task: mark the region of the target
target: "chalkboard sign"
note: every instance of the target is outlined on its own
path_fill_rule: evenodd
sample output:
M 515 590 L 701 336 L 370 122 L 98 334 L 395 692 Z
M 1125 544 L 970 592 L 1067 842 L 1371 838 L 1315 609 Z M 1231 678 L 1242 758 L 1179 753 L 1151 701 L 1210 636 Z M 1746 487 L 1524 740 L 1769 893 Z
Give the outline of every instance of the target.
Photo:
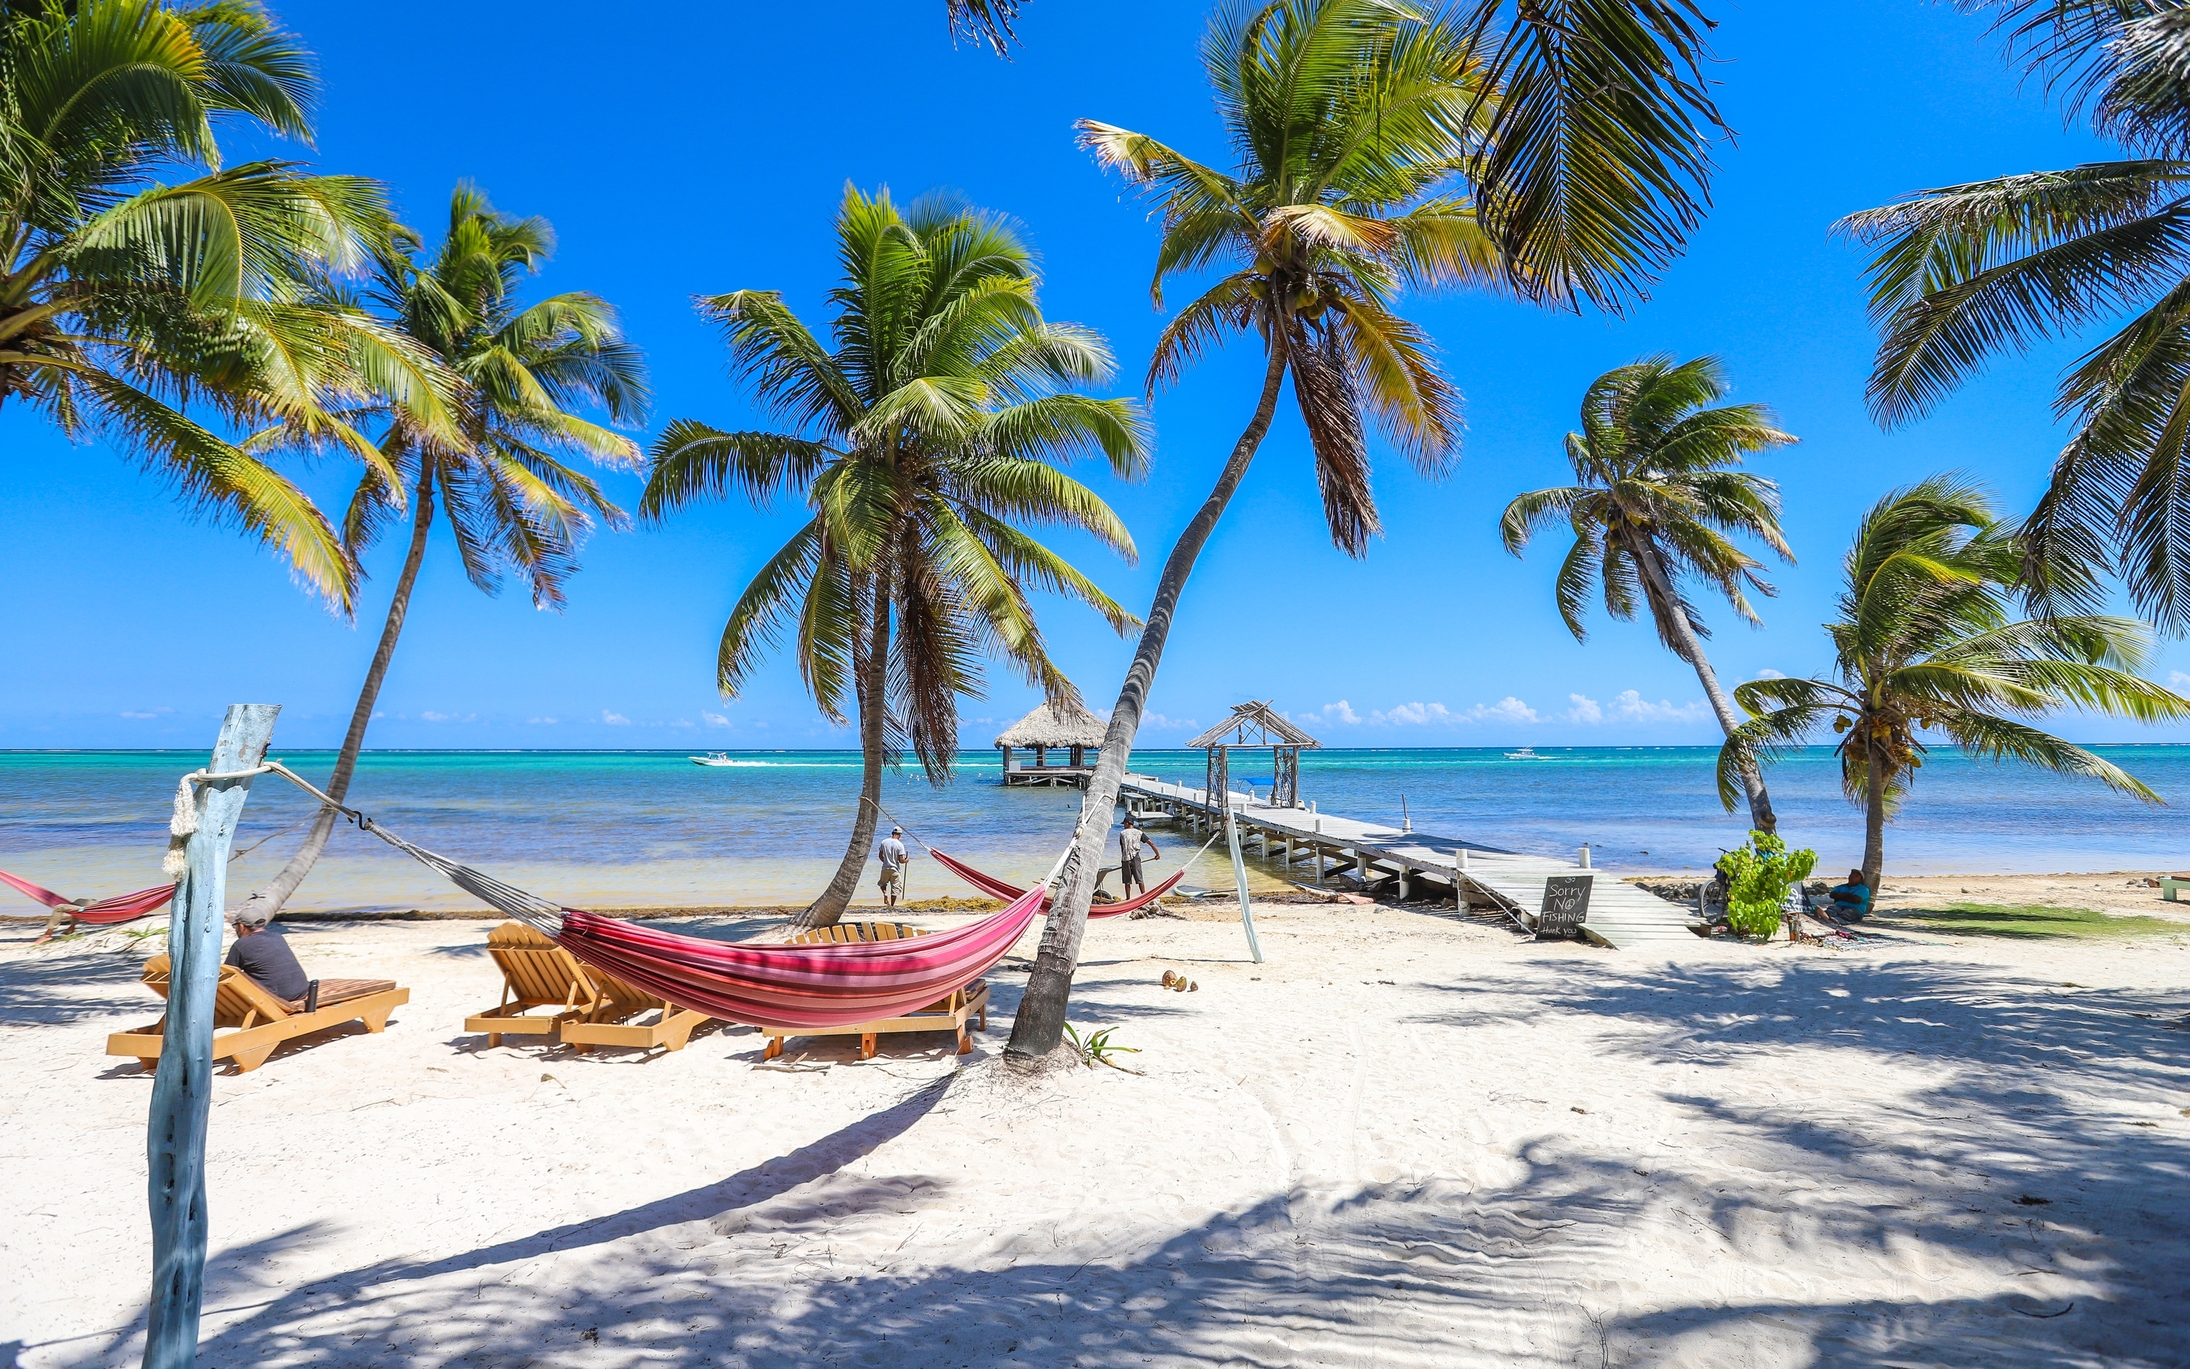
M 1536 931 L 1538 940 L 1561 939 L 1576 934 L 1585 923 L 1593 882 L 1592 875 L 1551 876 L 1547 881 Z

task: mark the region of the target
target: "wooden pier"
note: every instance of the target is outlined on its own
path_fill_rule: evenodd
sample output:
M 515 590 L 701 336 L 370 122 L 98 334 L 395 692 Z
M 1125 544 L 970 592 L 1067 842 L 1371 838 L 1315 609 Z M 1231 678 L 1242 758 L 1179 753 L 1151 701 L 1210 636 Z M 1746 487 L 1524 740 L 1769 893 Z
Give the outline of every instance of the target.
M 1380 876 L 1396 876 L 1402 899 L 1409 896 L 1418 877 L 1488 900 L 1533 931 L 1548 879 L 1586 872 L 1581 862 L 1518 854 L 1449 837 L 1425 834 L 1312 811 L 1305 806 L 1277 807 L 1256 804 L 1245 794 L 1226 795 L 1245 842 L 1255 841 L 1263 858 L 1290 868 L 1306 862 L 1318 874 L 1351 867 L 1364 885 Z M 1607 875 L 1592 886 L 1583 932 L 1594 942 L 1618 949 L 1667 943 L 1675 947 L 1693 941 L 1694 912 Z M 1212 806 L 1204 789 L 1166 782 L 1147 775 L 1127 774 L 1120 791 L 1141 809 L 1158 808 L 1194 828 L 1207 827 Z

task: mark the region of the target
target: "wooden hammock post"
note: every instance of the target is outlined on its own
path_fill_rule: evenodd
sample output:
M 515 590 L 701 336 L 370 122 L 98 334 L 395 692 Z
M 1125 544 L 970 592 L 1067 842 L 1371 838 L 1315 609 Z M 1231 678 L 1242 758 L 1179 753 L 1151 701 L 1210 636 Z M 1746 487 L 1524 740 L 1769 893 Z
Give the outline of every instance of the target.
M 187 869 L 173 898 L 169 938 L 171 969 L 166 1018 L 148 1125 L 149 1203 L 153 1242 L 154 1275 L 143 1364 L 146 1369 L 190 1369 L 196 1360 L 208 1234 L 204 1164 L 211 1092 L 213 1016 L 220 966 L 227 866 L 232 839 L 252 782 L 248 776 L 228 781 L 214 779 L 198 787 L 198 822 L 186 848 Z M 212 775 L 251 770 L 263 760 L 280 706 L 240 703 L 229 707 L 207 770 Z
M 1256 964 L 1264 963 L 1253 923 L 1240 837 L 1236 816 L 1231 809 L 1227 795 L 1225 817 L 1229 848 L 1235 875 L 1236 890 L 1249 949 Z

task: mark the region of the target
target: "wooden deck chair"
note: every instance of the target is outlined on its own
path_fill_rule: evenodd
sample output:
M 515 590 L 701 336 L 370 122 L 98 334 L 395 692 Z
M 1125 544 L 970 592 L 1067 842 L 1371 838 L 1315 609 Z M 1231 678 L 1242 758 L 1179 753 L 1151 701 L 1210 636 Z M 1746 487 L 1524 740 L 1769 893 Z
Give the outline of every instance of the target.
M 497 926 L 488 936 L 488 949 L 506 980 L 500 1006 L 465 1019 L 466 1030 L 487 1033 L 489 1046 L 500 1045 L 503 1034 L 559 1034 L 562 1042 L 584 1051 L 595 1045 L 682 1050 L 695 1029 L 711 1019 L 705 1014 L 677 1008 L 614 977 L 585 965 L 549 938 L 523 923 L 512 921 Z M 652 1022 L 632 1021 L 650 1012 L 657 1014 Z M 551 1009 L 545 1013 L 532 1013 L 533 1008 Z
M 793 1028 L 762 1025 L 758 1028 L 768 1037 L 763 1059 L 773 1059 L 782 1055 L 784 1039 L 791 1036 L 860 1035 L 862 1059 L 872 1059 L 877 1052 L 877 1036 L 888 1033 L 954 1031 L 957 1037 L 956 1054 L 969 1054 L 972 1049 L 970 1030 L 986 1031 L 986 1010 L 989 994 L 985 981 L 978 980 L 915 1013 L 830 1029 Z M 853 921 L 810 930 L 791 936 L 789 944 L 845 943 L 895 940 L 928 934 L 925 929 L 897 923 L 858 923 Z
M 255 1070 L 283 1042 L 350 1021 L 361 1021 L 371 1033 L 382 1033 L 392 1010 L 410 1001 L 410 991 L 386 980 L 320 979 L 316 1010 L 306 1012 L 302 1002 L 283 1002 L 234 965 L 222 965 L 216 991 L 213 1060 L 231 1059 L 241 1073 Z M 165 1016 L 156 1024 L 110 1035 L 107 1054 L 138 1057 L 148 1072 L 156 1069 L 162 1046 Z M 170 957 L 161 954 L 146 961 L 143 983 L 164 999 L 169 993 Z

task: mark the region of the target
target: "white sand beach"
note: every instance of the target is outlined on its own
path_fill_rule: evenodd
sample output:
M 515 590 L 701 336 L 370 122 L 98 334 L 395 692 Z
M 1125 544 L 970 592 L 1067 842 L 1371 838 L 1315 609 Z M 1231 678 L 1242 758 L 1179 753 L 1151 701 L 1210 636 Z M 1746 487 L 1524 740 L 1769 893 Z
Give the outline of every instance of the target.
M 481 921 L 298 925 L 295 944 L 315 975 L 395 977 L 414 991 L 382 1037 L 352 1027 L 285 1049 L 255 1073 L 218 1075 L 208 1169 L 213 1237 L 200 1361 L 203 1365 L 1383 1365 L 1457 1366 L 2182 1365 L 2190 1339 L 2190 1214 L 2179 1199 L 2190 1145 L 2190 935 L 2024 942 L 1888 931 L 1850 950 L 1697 944 L 1668 959 L 1532 941 L 1442 910 L 1294 905 L 1257 910 L 1267 964 L 1248 963 L 1236 922 L 1151 918 L 1093 925 L 1073 1015 L 1139 1050 L 1125 1065 L 1019 1077 L 998 1058 L 1033 939 L 991 977 L 999 1010 L 971 1057 L 944 1053 L 945 1038 L 896 1038 L 863 1063 L 849 1039 L 798 1043 L 768 1067 L 749 1028 L 710 1028 L 677 1055 L 484 1044 L 461 1021 L 498 997 Z M 14 1095 L 1 1126 L 0 1347 L 27 1369 L 135 1364 L 149 1280 L 143 1131 L 151 1077 L 102 1053 L 106 1032 L 157 1016 L 129 953 L 32 953 L 12 928 L 0 966 L 0 1059 Z M 1160 989 L 1166 968 L 1193 976 L 1196 993 Z

